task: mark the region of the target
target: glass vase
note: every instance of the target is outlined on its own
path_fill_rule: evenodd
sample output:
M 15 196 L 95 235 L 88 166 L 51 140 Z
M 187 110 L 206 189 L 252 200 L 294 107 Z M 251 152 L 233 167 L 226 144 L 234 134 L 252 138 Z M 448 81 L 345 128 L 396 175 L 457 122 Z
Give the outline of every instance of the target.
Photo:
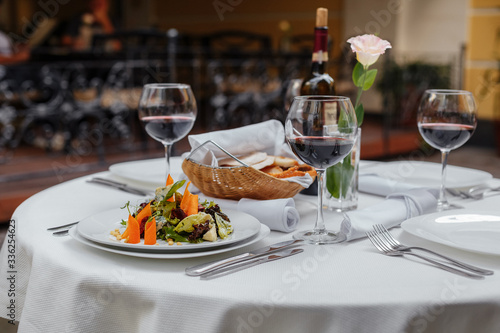
M 325 174 L 326 186 L 324 186 L 323 197 L 323 208 L 326 209 L 339 212 L 343 212 L 356 209 L 358 205 L 358 180 L 360 156 L 361 144 L 361 128 L 358 128 L 357 134 L 352 151 L 342 161 L 335 165 L 328 168 Z

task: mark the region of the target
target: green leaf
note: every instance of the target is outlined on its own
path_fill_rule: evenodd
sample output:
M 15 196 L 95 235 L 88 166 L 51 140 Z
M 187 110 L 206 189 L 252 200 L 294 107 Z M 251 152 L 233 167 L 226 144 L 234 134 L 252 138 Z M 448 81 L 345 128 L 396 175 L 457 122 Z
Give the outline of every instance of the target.
M 339 198 L 340 192 L 340 187 L 341 167 L 342 169 L 341 163 L 337 163 L 337 164 L 327 168 L 325 173 L 326 175 L 326 186 L 329 193 L 335 198 Z
M 131 215 L 130 209 L 129 205 L 130 207 L 130 201 L 129 201 L 122 207 L 119 208 L 121 209 L 125 209 L 125 207 L 128 211 L 129 215 Z
M 185 181 L 186 180 L 180 180 L 182 181 L 178 181 L 173 184 L 167 194 L 163 200 L 169 199 L 170 198 L 174 195 L 176 191 L 184 185 Z
M 359 80 L 362 82 L 363 82 L 363 91 L 370 89 L 374 82 L 377 74 L 377 69 L 373 69 L 368 71 L 363 75 L 366 75 Z
M 351 180 L 353 176 L 354 172 L 354 167 L 351 163 L 351 153 L 349 153 L 344 159 L 342 163 L 339 163 L 326 169 L 326 186 L 329 193 L 335 198 L 340 198 L 341 194 L 346 194 L 351 184 Z
M 362 86 L 362 82 L 361 79 L 365 71 L 363 65 L 362 67 L 361 63 L 357 62 L 353 70 L 352 77 L 353 82 L 356 87 L 360 87 Z
M 351 184 L 354 173 L 354 167 L 351 163 L 351 153 L 349 153 L 344 159 L 343 163 L 342 164 L 342 173 L 341 177 L 342 197 L 344 198 L 346 193 L 347 193 Z
M 157 212 L 162 216 L 167 219 L 169 219 L 171 215 L 172 210 L 176 208 L 176 202 L 171 202 L 164 200 L 157 206 Z
M 227 236 L 233 232 L 233 228 L 229 221 L 226 221 L 222 216 L 217 213 L 215 213 L 215 219 L 217 226 L 218 234 L 221 239 L 225 239 Z
M 174 227 L 163 227 L 160 236 L 163 240 L 167 240 L 169 238 L 173 239 L 176 242 L 180 241 L 181 242 L 188 242 L 188 238 L 181 235 L 174 231 Z
M 355 109 L 356 116 L 358 124 L 358 127 L 361 127 L 362 124 L 364 119 L 364 108 L 362 103 L 360 103 Z

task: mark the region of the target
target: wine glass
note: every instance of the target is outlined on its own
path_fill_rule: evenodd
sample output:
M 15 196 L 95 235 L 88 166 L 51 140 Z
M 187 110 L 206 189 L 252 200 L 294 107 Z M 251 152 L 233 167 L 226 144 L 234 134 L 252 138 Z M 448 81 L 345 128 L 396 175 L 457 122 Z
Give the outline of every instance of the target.
M 417 115 L 418 127 L 420 133 L 426 142 L 431 146 L 441 151 L 442 164 L 441 179 L 441 184 L 437 208 L 438 212 L 452 208 L 447 200 L 445 189 L 447 159 L 450 151 L 463 145 L 472 136 L 477 124 L 477 110 L 474 98 L 471 92 L 460 90 L 426 90 L 421 100 Z
M 170 157 L 172 144 L 178 141 L 187 135 L 193 127 L 197 113 L 197 104 L 190 86 L 187 84 L 174 83 L 170 84 L 154 83 L 144 85 L 139 102 L 138 111 L 139 119 L 143 122 L 146 132 L 154 139 L 162 143 L 165 147 L 166 167 L 166 177 L 170 172 Z
M 337 243 L 345 240 L 345 235 L 334 232 L 326 229 L 324 222 L 322 205 L 323 179 L 325 169 L 342 160 L 352 150 L 357 130 L 357 122 L 354 109 L 349 98 L 340 96 L 299 96 L 294 98 L 289 110 L 285 123 L 285 134 L 287 142 L 295 155 L 305 163 L 315 168 L 317 172 L 318 188 L 318 198 L 317 217 L 314 229 L 300 232 L 294 235 L 294 239 L 300 239 L 313 244 L 328 244 Z

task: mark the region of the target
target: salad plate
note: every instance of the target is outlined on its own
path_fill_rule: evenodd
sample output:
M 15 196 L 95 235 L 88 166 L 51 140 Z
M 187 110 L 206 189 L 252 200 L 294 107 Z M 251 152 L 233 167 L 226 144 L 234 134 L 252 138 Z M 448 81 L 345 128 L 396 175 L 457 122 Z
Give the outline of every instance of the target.
M 378 176 L 404 183 L 414 185 L 417 187 L 437 187 L 441 182 L 441 164 L 432 162 L 408 161 L 395 161 L 382 163 L 370 164 L 360 169 L 360 174 L 377 174 Z M 446 186 L 450 188 L 455 188 L 468 187 L 481 184 L 493 178 L 491 174 L 484 171 L 449 165 L 447 167 Z
M 463 209 L 451 210 L 425 215 L 415 217 L 405 221 L 401 225 L 402 229 L 411 234 L 424 239 L 449 246 L 474 252 L 489 254 L 500 255 L 500 216 L 500 212 L 496 211 L 478 211 Z
M 159 239 L 157 241 L 158 245 L 144 245 L 144 238 L 137 244 L 132 244 L 117 240 L 109 233 L 117 228 L 122 234 L 126 227 L 122 224 L 122 220 L 127 218 L 128 214 L 126 210 L 120 208 L 116 208 L 93 215 L 82 220 L 76 227 L 78 235 L 92 242 L 125 250 L 139 251 L 152 253 L 161 252 L 183 252 L 204 251 L 237 243 L 252 237 L 259 233 L 261 224 L 257 219 L 250 215 L 236 210 L 226 210 L 224 211 L 228 216 L 234 229 L 233 233 L 224 239 L 218 239 L 214 242 L 190 243 L 184 242 L 180 245 L 168 245 L 168 243 Z
M 78 233 L 77 228 L 71 228 L 69 231 L 69 235 L 78 242 L 87 246 L 108 252 L 134 257 L 154 259 L 177 259 L 192 258 L 213 255 L 227 252 L 251 245 L 263 239 L 269 235 L 270 231 L 269 227 L 263 224 L 260 224 L 259 232 L 254 236 L 239 242 L 233 243 L 227 246 L 209 249 L 205 251 L 181 252 L 150 252 L 127 250 L 120 248 L 108 246 L 98 243 L 93 242 L 83 237 Z

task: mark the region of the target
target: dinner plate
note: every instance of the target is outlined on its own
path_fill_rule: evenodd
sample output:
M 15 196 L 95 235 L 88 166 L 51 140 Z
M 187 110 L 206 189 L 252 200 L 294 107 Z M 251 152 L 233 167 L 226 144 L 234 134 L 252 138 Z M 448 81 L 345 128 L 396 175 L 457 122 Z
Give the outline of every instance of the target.
M 190 243 L 183 243 L 180 246 L 175 244 L 171 246 L 166 242 L 162 240 L 157 240 L 159 245 L 144 245 L 144 240 L 141 238 L 141 243 L 135 244 L 124 243 L 124 241 L 119 241 L 109 233 L 113 230 L 118 229 L 122 232 L 127 228 L 121 224 L 122 219 L 126 219 L 127 213 L 124 209 L 117 208 L 95 214 L 80 221 L 76 227 L 77 233 L 81 236 L 93 242 L 125 250 L 129 250 L 147 252 L 185 252 L 204 251 L 219 247 L 223 247 L 243 241 L 256 235 L 260 230 L 260 223 L 257 219 L 250 215 L 236 210 L 224 210 L 230 219 L 233 227 L 233 233 L 223 240 L 219 238 L 216 242 Z
M 177 259 L 192 258 L 213 255 L 227 252 L 251 245 L 263 239 L 269 235 L 270 231 L 269 227 L 261 223 L 259 232 L 255 236 L 237 243 L 234 243 L 228 246 L 212 249 L 206 251 L 188 252 L 164 253 L 160 252 L 154 253 L 129 250 L 124 250 L 119 248 L 106 246 L 98 243 L 93 242 L 81 236 L 75 228 L 69 229 L 69 235 L 74 239 L 80 243 L 100 250 L 123 255 L 135 257 L 155 259 Z
M 135 181 L 148 183 L 157 185 L 157 186 L 165 184 L 166 174 L 166 163 L 164 158 L 160 158 L 158 159 L 154 159 L 126 162 L 114 164 L 109 167 L 109 171 L 116 176 Z M 182 158 L 171 158 L 170 160 L 172 177 L 178 175 L 182 172 Z
M 409 161 L 396 161 L 391 162 L 372 164 L 360 169 L 360 174 L 364 174 L 373 173 L 385 178 L 421 187 L 437 187 L 441 182 L 441 164 L 429 162 Z M 447 167 L 446 186 L 452 188 L 457 188 L 474 186 L 485 182 L 493 177 L 490 173 L 484 171 L 449 165 Z
M 425 239 L 457 248 L 482 253 L 500 255 L 500 212 L 474 211 L 475 210 L 458 209 L 414 217 L 402 223 L 401 226 L 406 232 Z

